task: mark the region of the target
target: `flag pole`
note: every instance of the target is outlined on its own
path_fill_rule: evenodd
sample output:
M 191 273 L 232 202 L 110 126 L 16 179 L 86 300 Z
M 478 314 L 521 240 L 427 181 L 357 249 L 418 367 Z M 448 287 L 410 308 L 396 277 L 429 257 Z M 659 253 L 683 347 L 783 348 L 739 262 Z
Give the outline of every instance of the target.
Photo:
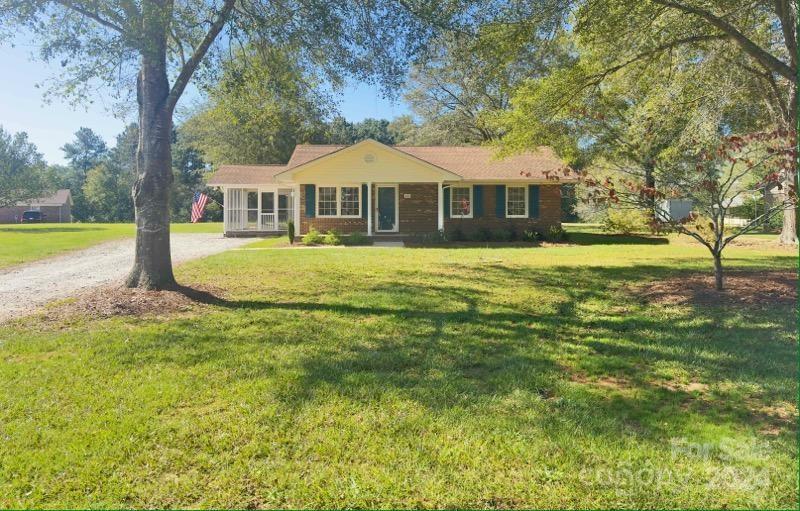
M 222 208 L 224 208 L 223 204 L 220 203 L 211 197 L 209 193 L 205 193 L 208 198 L 208 200 L 213 202 L 217 204 Z M 204 193 L 206 192 L 202 192 L 200 193 Z

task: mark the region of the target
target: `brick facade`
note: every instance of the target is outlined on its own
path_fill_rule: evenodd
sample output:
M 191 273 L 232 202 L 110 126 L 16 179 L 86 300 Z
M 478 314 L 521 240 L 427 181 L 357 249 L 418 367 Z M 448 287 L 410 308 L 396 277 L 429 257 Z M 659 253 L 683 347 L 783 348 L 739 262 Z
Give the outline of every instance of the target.
M 513 230 L 520 234 L 526 230 L 534 230 L 544 234 L 552 226 L 561 226 L 561 190 L 560 185 L 540 185 L 539 212 L 538 218 L 498 218 L 496 212 L 496 185 L 483 185 L 483 216 L 476 218 L 445 218 L 445 232 L 450 233 L 459 228 L 464 234 L 468 235 L 476 232 L 481 229 L 487 229 L 491 231 L 506 230 Z
M 299 234 L 307 234 L 311 226 L 318 231 L 323 233 L 331 230 L 335 230 L 340 233 L 347 234 L 358 232 L 367 233 L 367 220 L 364 218 L 344 218 L 318 217 L 310 218 L 306 216 L 306 196 L 305 185 L 300 185 L 300 227 Z
M 406 234 L 432 233 L 437 231 L 438 219 L 438 183 L 407 183 L 399 185 L 399 233 Z
M 464 219 L 444 218 L 445 231 L 449 233 L 459 228 L 466 236 L 483 228 L 493 231 L 514 229 L 519 234 L 526 230 L 536 230 L 543 233 L 551 226 L 559 226 L 561 219 L 561 194 L 560 185 L 540 185 L 539 218 L 496 218 L 496 186 L 492 185 L 483 185 L 483 215 L 478 218 Z M 436 183 L 401 183 L 398 188 L 399 234 L 431 233 L 437 231 L 438 208 L 438 191 Z M 322 233 L 332 229 L 344 234 L 367 231 L 367 220 L 363 218 L 308 218 L 305 213 L 306 209 L 305 185 L 300 185 L 300 234 L 306 234 L 311 226 Z M 375 185 L 372 186 L 372 204 L 375 205 Z

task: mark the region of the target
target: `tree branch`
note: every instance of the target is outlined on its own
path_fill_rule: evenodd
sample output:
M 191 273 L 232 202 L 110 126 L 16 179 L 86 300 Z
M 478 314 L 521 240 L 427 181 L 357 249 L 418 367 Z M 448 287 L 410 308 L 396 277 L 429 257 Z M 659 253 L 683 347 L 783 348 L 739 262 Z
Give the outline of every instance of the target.
M 678 10 L 688 14 L 692 14 L 705 20 L 710 24 L 725 33 L 739 45 L 742 50 L 771 71 L 781 75 L 793 83 L 797 82 L 796 74 L 794 69 L 755 43 L 727 21 L 705 9 L 687 5 L 673 0 L 651 0 L 655 3 Z
M 796 38 L 795 19 L 795 15 L 789 0 L 775 0 L 775 10 L 781 25 L 786 45 L 792 65 L 795 69 L 797 68 L 798 48 Z
M 193 54 L 182 68 L 166 100 L 165 107 L 170 111 L 174 110 L 176 104 L 189 82 L 195 70 L 206 54 L 211 45 L 221 31 L 227 21 L 235 5 L 235 0 L 225 0 L 223 5 L 215 20 L 201 42 L 195 50 Z
M 762 214 L 751 220 L 749 223 L 742 227 L 736 232 L 725 238 L 722 243 L 722 249 L 733 240 L 741 235 L 745 234 L 754 230 L 763 222 L 774 216 L 778 213 L 787 209 L 795 207 L 794 202 L 790 200 L 785 200 L 766 211 Z
M 74 11 L 96 22 L 104 27 L 112 30 L 121 34 L 125 34 L 125 30 L 120 26 L 100 16 L 99 13 L 90 11 L 83 7 L 77 5 L 68 0 L 54 0 L 59 4 L 66 8 Z
M 672 49 L 683 45 L 724 39 L 728 36 L 721 34 L 715 34 L 713 35 L 697 35 L 674 40 L 638 54 L 623 62 L 607 68 L 601 72 L 588 76 L 586 81 L 574 89 L 572 93 L 565 95 L 564 99 L 551 114 L 551 118 L 566 105 L 576 98 L 580 94 L 588 88 L 601 84 L 605 78 L 638 61 Z
M 699 234 L 689 229 L 685 228 L 682 224 L 674 222 L 670 222 L 674 228 L 680 233 L 687 235 L 695 239 L 707 248 L 713 255 L 715 252 L 714 247 L 706 240 Z

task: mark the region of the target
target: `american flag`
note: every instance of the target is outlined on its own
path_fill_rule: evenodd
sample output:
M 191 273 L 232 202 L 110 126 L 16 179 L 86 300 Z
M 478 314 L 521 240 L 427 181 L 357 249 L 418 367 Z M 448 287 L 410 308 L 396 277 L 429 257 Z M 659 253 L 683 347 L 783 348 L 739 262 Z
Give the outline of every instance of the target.
M 195 192 L 194 194 L 192 206 L 191 211 L 191 223 L 197 223 L 201 219 L 204 213 L 204 210 L 208 202 L 209 198 L 206 194 L 199 192 Z

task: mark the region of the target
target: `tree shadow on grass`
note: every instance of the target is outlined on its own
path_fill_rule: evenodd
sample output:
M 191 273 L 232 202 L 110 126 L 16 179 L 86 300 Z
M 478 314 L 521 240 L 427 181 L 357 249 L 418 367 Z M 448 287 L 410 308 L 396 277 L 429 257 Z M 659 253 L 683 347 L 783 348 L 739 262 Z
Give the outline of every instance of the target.
M 0 232 L 2 232 L 32 234 L 48 234 L 65 232 L 76 232 L 99 231 L 108 230 L 100 227 L 58 227 L 36 228 L 32 227 L 28 228 L 16 228 L 0 227 Z
M 567 239 L 562 243 L 576 245 L 664 245 L 669 243 L 669 239 L 665 237 L 650 236 L 603 234 L 578 232 L 569 234 Z M 508 248 L 536 248 L 539 244 L 521 241 L 506 242 L 488 241 L 456 241 L 440 243 L 428 243 L 411 240 L 406 243 L 406 248 L 444 249 L 487 248 L 491 249 Z
M 777 307 L 752 314 L 754 309 L 689 306 L 668 309 L 642 303 L 624 289 L 627 284 L 687 274 L 667 266 L 647 265 L 619 268 L 589 267 L 558 267 L 535 270 L 495 264 L 460 268 L 457 282 L 428 268 L 432 283 L 420 284 L 400 272 L 385 280 L 358 287 L 351 296 L 328 291 L 317 301 L 222 298 L 210 292 L 181 288 L 188 296 L 226 311 L 225 324 L 237 333 L 227 334 L 214 326 L 220 315 L 170 322 L 167 336 L 129 347 L 137 351 L 124 354 L 133 363 L 159 362 L 188 366 L 210 363 L 224 367 L 230 379 L 268 379 L 277 369 L 269 354 L 281 346 L 291 346 L 302 351 L 290 365 L 299 375 L 293 385 L 275 391 L 286 407 L 299 408 L 315 398 L 322 389 L 364 404 L 389 391 L 436 411 L 479 405 L 505 396 L 525 395 L 563 427 L 578 424 L 599 434 L 667 435 L 701 415 L 709 421 L 766 427 L 777 420 L 747 396 L 724 389 L 730 381 L 742 381 L 764 389 L 755 401 L 794 401 L 797 346 L 776 333 L 794 331 L 793 307 Z M 512 302 L 486 291 L 519 287 L 539 290 L 538 301 Z M 665 382 L 664 367 L 674 369 L 703 385 L 701 395 L 691 386 Z M 796 427 L 781 420 L 781 432 L 788 433 Z
M 582 245 L 664 245 L 669 243 L 669 239 L 665 237 L 654 236 L 636 235 L 606 234 L 578 232 L 569 234 L 568 242 L 573 244 Z

